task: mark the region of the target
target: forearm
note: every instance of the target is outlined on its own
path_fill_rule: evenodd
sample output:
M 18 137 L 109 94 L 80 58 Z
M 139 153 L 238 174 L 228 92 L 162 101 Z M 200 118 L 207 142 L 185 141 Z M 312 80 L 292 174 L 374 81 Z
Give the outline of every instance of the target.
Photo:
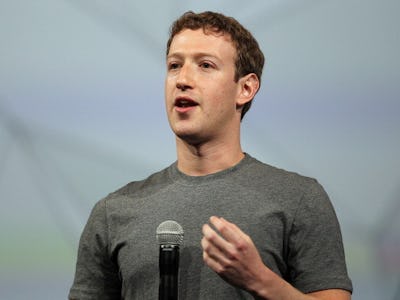
M 348 291 L 337 289 L 330 289 L 307 294 L 305 294 L 298 290 L 286 281 L 267 268 L 265 268 L 264 271 L 259 274 L 260 275 L 249 288 L 249 292 L 253 295 L 256 300 L 304 300 L 351 300 L 351 295 Z
M 258 273 L 258 278 L 248 287 L 248 291 L 253 295 L 254 299 L 261 300 L 287 300 L 291 299 L 302 300 L 306 300 L 317 299 L 310 296 L 302 293 L 295 288 L 283 279 L 267 268 L 264 268 L 263 272 Z

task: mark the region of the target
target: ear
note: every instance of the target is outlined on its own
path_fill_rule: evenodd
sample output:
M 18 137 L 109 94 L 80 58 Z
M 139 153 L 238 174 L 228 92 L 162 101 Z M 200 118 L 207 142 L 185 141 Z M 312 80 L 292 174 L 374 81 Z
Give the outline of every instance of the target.
M 258 78 L 256 74 L 252 73 L 246 75 L 239 79 L 239 85 L 238 96 L 236 102 L 237 107 L 240 108 L 245 104 L 253 99 L 259 89 L 260 83 Z

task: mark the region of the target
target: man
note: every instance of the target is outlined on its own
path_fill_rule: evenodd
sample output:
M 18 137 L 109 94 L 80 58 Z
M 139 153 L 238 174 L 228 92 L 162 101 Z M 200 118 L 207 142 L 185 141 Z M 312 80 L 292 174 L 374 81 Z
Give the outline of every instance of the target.
M 93 210 L 81 237 L 75 279 L 69 295 L 70 299 L 156 299 L 158 291 L 158 246 L 155 241 L 155 228 L 165 220 L 176 220 L 185 230 L 184 244 L 181 248 L 179 287 L 180 299 L 325 299 L 346 300 L 351 298 L 352 286 L 347 274 L 339 225 L 329 199 L 321 187 L 315 180 L 269 166 L 258 161 L 242 151 L 240 143 L 240 123 L 259 88 L 264 58 L 255 38 L 235 20 L 217 13 L 207 12 L 199 14 L 188 12 L 173 23 L 167 47 L 167 73 L 165 83 L 165 104 L 170 125 L 176 136 L 177 162 L 142 181 L 130 183 L 97 203 Z

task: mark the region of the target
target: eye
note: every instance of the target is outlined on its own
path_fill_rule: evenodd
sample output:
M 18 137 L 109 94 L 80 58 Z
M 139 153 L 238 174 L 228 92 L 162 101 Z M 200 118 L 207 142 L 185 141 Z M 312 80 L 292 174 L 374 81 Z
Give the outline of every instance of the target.
M 203 68 L 206 69 L 212 68 L 212 65 L 211 64 L 207 62 L 204 62 L 199 65 Z
M 168 64 L 168 70 L 173 70 L 178 69 L 180 65 L 179 64 L 175 62 L 172 62 Z

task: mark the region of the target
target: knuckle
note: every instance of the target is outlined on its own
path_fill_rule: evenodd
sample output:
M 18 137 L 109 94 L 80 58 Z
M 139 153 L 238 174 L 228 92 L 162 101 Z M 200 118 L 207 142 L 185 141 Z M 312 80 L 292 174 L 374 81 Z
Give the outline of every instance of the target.
M 234 249 L 232 250 L 227 253 L 230 260 L 235 261 L 239 260 L 240 256 L 240 252 L 238 250 Z
M 236 247 L 238 250 L 238 251 L 242 252 L 240 251 L 245 251 L 247 248 L 247 243 L 245 241 L 241 240 L 237 242 Z
M 204 239 L 203 239 L 201 243 L 201 247 L 202 246 L 204 252 L 209 252 L 211 248 L 210 244 Z
M 218 229 L 221 234 L 224 235 L 226 234 L 228 229 L 226 225 L 223 224 L 222 223 Z
M 219 274 L 223 274 L 226 273 L 226 267 L 221 264 L 217 266 L 215 272 Z
M 207 236 L 207 238 L 210 242 L 214 242 L 216 238 L 216 235 L 214 234 L 209 234 L 211 235 Z

